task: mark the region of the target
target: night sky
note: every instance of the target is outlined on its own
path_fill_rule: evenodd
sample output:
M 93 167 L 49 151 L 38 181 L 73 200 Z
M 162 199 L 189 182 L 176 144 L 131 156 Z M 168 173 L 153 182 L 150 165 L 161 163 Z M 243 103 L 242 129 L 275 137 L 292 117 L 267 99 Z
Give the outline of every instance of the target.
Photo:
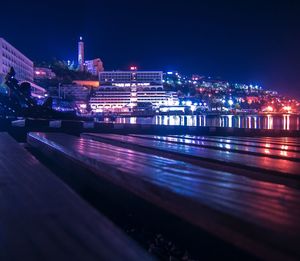
M 283 93 L 300 97 L 300 5 L 297 0 L 273 1 L 229 1 L 187 1 L 117 1 L 88 1 L 34 1 L 1 1 L 0 24 L 0 36 L 7 40 L 33 60 L 38 61 L 49 60 L 54 57 L 61 59 L 76 59 L 78 37 L 82 35 L 85 41 L 87 59 L 99 57 L 103 60 L 105 69 L 127 69 L 129 65 L 135 64 L 144 70 L 177 70 L 186 74 L 197 74 L 221 78 L 228 81 L 259 84 L 266 88 L 278 90 Z

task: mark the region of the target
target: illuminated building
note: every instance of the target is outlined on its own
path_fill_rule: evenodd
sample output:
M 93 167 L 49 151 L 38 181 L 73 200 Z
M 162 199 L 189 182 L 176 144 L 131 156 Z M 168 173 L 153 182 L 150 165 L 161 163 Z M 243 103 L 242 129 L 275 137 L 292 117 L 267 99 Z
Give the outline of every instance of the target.
M 100 72 L 99 75 L 100 88 L 90 100 L 90 105 L 94 112 L 111 111 L 131 111 L 135 107 L 140 106 L 138 105 L 147 103 L 153 106 L 158 106 L 164 104 L 167 100 L 166 93 L 163 88 L 162 75 L 162 71 L 143 71 L 132 70 L 128 71 L 108 71 Z
M 100 58 L 95 58 L 97 59 L 89 60 L 85 61 L 86 71 L 92 74 L 93 75 L 98 76 L 99 73 L 103 71 L 104 71 L 103 64 L 103 63 Z
M 78 68 L 80 71 L 84 71 L 84 43 L 82 37 L 80 37 L 80 39 L 78 43 Z
M 0 76 L 5 76 L 9 71 L 11 67 L 13 67 L 15 71 L 16 75 L 16 79 L 20 81 L 28 81 L 32 82 L 33 80 L 33 62 L 23 54 L 5 40 L 2 38 L 0 38 Z
M 78 70 L 81 71 L 86 71 L 92 74 L 93 75 L 98 76 L 99 72 L 103 71 L 104 69 L 103 67 L 103 63 L 100 58 L 96 58 L 91 60 L 85 60 L 84 45 L 83 39 L 81 36 L 80 39 L 78 43 Z M 69 60 L 68 64 L 70 62 Z
M 47 79 L 51 79 L 55 78 L 56 75 L 55 74 L 50 68 L 39 67 L 35 67 L 34 70 L 34 79 L 37 80 Z

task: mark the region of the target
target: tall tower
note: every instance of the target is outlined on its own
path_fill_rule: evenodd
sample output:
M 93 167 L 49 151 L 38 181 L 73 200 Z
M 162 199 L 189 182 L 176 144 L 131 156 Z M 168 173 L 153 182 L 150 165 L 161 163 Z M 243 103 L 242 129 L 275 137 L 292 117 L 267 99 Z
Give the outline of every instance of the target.
M 84 45 L 83 38 L 81 37 L 79 38 L 78 47 L 78 69 L 81 71 L 85 70 L 84 69 Z

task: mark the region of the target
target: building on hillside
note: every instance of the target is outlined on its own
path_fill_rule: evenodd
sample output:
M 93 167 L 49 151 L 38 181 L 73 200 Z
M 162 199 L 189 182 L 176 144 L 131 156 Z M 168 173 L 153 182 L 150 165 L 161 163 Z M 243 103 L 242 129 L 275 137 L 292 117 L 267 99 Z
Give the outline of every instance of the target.
M 91 60 L 85 60 L 85 47 L 82 36 L 80 38 L 78 44 L 78 61 L 77 59 L 78 66 L 78 70 L 81 71 L 86 71 L 92 74 L 93 75 L 98 76 L 99 72 L 104 71 L 103 64 L 103 63 L 100 58 L 96 58 Z M 68 64 L 69 68 L 71 66 L 71 62 L 69 60 Z
M 167 102 L 166 93 L 163 88 L 163 73 L 160 71 L 142 71 L 132 70 L 130 71 L 104 71 L 99 73 L 100 88 L 94 94 L 90 99 L 90 106 L 94 112 L 102 112 L 106 111 L 117 112 L 122 112 L 131 111 L 140 104 L 143 104 L 143 107 L 147 103 L 154 107 L 159 106 Z
M 5 76 L 9 71 L 11 67 L 13 67 L 15 71 L 16 75 L 15 76 L 18 81 L 28 81 L 33 82 L 33 62 L 22 53 L 4 39 L 0 37 L 0 77 L 5 77 Z
M 35 67 L 34 70 L 34 80 L 41 80 L 48 79 L 52 79 L 56 77 L 55 73 L 49 68 L 41 67 Z
M 91 60 L 87 60 L 85 61 L 85 65 L 86 71 L 92 74 L 93 75 L 98 76 L 99 73 L 103 71 L 104 71 L 103 64 L 103 63 L 100 58 L 98 58 Z

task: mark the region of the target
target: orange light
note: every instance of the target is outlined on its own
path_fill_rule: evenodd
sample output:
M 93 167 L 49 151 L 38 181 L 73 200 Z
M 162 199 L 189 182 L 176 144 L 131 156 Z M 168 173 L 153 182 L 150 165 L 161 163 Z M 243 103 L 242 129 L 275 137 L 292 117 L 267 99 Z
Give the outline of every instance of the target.
M 272 106 L 268 106 L 267 109 L 267 111 L 272 112 L 273 111 L 273 107 Z

